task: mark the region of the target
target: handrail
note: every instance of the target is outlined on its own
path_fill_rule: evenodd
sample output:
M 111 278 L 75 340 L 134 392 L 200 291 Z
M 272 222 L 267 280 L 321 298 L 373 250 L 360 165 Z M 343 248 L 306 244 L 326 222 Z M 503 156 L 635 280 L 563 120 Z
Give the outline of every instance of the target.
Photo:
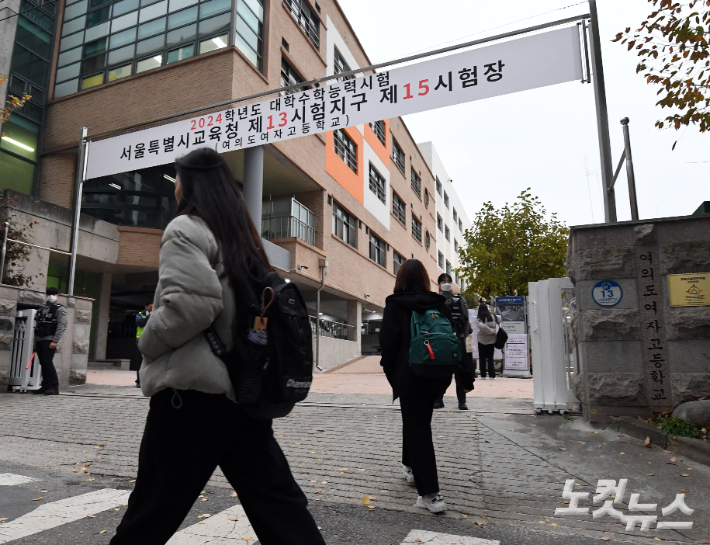
M 0 285 L 3 283 L 2 280 L 4 276 L 5 263 L 6 259 L 7 247 L 8 242 L 27 246 L 69 256 L 73 255 L 71 253 L 55 249 L 8 238 L 10 223 L 6 221 L 4 223 L 5 229 L 4 229 L 2 249 L 0 256 Z

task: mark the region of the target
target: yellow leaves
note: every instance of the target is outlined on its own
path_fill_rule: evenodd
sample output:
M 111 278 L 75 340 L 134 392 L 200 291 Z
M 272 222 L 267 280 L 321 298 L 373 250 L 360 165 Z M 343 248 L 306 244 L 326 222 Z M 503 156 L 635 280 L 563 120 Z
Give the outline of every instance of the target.
M 211 517 L 211 515 L 209 514 L 202 514 L 197 516 L 198 519 L 207 518 Z
M 36 498 L 31 501 L 41 501 L 45 498 L 42 496 L 37 498 Z

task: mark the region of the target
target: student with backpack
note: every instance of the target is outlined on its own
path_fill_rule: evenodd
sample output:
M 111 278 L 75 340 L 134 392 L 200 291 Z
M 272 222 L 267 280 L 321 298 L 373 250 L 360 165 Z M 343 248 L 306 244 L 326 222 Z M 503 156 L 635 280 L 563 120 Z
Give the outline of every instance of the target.
M 387 298 L 379 338 L 382 351 L 381 365 L 393 390 L 393 399 L 399 398 L 403 423 L 403 439 L 402 460 L 404 476 L 409 483 L 416 486 L 418 493 L 417 505 L 437 514 L 447 508 L 439 487 L 431 425 L 434 403 L 446 390 L 451 382 L 453 373 L 460 368 L 464 350 L 453 329 L 451 312 L 444 297 L 429 290 L 430 284 L 428 272 L 420 260 L 410 259 L 401 265 L 396 278 L 394 293 Z M 465 390 L 473 390 L 473 382 L 470 376 Z
M 261 545 L 326 545 L 307 507 L 306 497 L 293 478 L 286 459 L 274 437 L 270 415 L 281 416 L 308 392 L 312 360 L 310 349 L 303 347 L 287 362 L 273 348 L 271 328 L 286 316 L 299 324 L 304 312 L 299 293 L 293 292 L 283 301 L 284 282 L 276 281 L 236 183 L 225 161 L 213 149 L 199 148 L 176 161 L 175 196 L 178 202 L 177 214 L 163 233 L 159 259 L 159 276 L 154 309 L 138 344 L 144 358 L 140 373 L 142 391 L 151 401 L 139 454 L 137 480 L 112 545 L 163 545 L 174 535 L 217 466 L 233 486 Z M 264 351 L 277 363 L 300 363 L 303 369 L 279 390 L 267 376 L 254 373 L 255 363 L 263 367 Z M 292 303 L 290 314 L 283 309 Z
M 479 353 L 479 367 L 481 378 L 486 379 L 487 375 L 492 379 L 496 378 L 494 359 L 495 344 L 497 339 L 497 331 L 496 327 L 498 323 L 497 319 L 493 317 L 488 307 L 485 303 L 481 302 L 478 309 L 477 316 L 477 324 L 478 332 L 477 337 Z

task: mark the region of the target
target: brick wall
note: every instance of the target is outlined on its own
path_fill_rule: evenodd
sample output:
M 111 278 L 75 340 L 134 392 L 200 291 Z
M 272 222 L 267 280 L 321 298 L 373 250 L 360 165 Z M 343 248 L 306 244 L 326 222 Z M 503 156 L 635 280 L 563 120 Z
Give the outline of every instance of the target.
M 120 237 L 119 253 L 117 264 L 122 265 L 153 267 L 157 268 L 162 234 L 163 230 L 126 227 L 119 227 Z

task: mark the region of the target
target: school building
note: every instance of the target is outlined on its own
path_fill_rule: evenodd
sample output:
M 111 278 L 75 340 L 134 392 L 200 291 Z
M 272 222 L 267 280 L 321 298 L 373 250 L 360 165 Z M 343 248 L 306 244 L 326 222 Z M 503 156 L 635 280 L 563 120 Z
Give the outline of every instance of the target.
M 0 142 L 0 188 L 5 190 L 5 209 L 15 222 L 32 223 L 32 243 L 68 252 L 80 129 L 88 126 L 90 139 L 133 130 L 140 124 L 217 103 L 372 65 L 337 0 L 60 0 L 53 4 L 37 0 L 5 0 L 5 13 L 16 15 L 0 22 L 0 72 L 10 76 L 0 95 L 27 93 L 33 98 L 2 127 L 5 135 Z M 429 270 L 433 290 L 439 273 L 455 269 L 468 219 L 432 143 L 417 145 L 402 119 L 396 118 L 223 154 L 258 220 L 269 256 L 281 275 L 298 285 L 321 328 L 321 366 L 333 366 L 376 349 L 378 324 L 399 267 L 406 258 L 419 258 Z M 156 285 L 160 237 L 175 211 L 173 166 L 164 165 L 87 180 L 83 188 L 75 294 L 95 298 L 89 360 L 136 360 L 134 315 L 152 296 Z M 67 258 L 61 254 L 38 249 L 23 266 L 32 278 L 30 285 L 42 289 L 45 283 L 66 290 Z M 320 317 L 315 312 L 318 290 L 321 302 Z

